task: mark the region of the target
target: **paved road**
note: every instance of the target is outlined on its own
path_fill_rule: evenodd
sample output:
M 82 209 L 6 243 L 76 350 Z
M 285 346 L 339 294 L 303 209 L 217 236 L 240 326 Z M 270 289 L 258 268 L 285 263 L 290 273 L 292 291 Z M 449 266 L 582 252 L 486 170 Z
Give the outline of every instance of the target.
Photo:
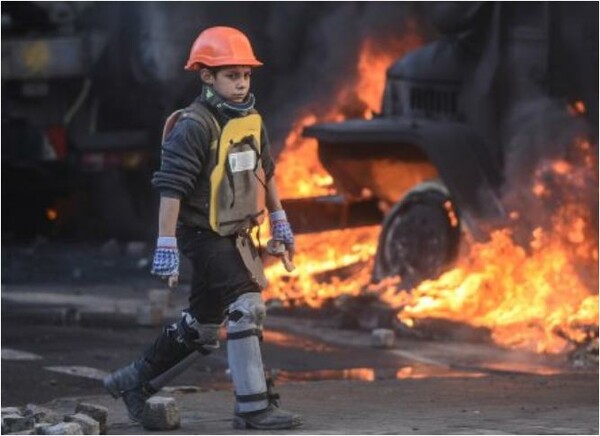
M 564 358 L 553 358 L 499 349 L 488 344 L 448 342 L 426 342 L 402 339 L 390 350 L 372 349 L 368 332 L 333 329 L 322 319 L 308 319 L 281 315 L 268 317 L 264 348 L 265 361 L 278 372 L 278 391 L 282 393 L 284 406 L 304 415 L 307 425 L 293 433 L 324 434 L 598 434 L 598 373 L 576 371 L 565 365 Z M 104 289 L 100 287 L 2 286 L 2 407 L 45 403 L 64 413 L 72 413 L 76 402 L 83 400 L 104 405 L 109 408 L 109 434 L 138 434 L 146 432 L 128 420 L 121 404 L 104 393 L 99 381 L 103 374 L 129 361 L 154 338 L 159 328 L 140 328 L 131 323 L 136 307 L 147 302 L 147 290 L 116 286 Z M 176 381 L 177 385 L 194 386 L 185 390 L 171 389 L 160 394 L 175 397 L 182 414 L 182 425 L 176 434 L 236 434 L 230 425 L 232 403 L 225 356 L 222 350 L 201 361 Z M 44 317 L 23 318 L 50 306 L 56 311 L 68 307 L 80 312 L 119 313 L 120 324 L 110 327 L 104 325 L 52 325 L 52 310 Z M 178 309 L 176 303 L 167 315 L 176 316 Z

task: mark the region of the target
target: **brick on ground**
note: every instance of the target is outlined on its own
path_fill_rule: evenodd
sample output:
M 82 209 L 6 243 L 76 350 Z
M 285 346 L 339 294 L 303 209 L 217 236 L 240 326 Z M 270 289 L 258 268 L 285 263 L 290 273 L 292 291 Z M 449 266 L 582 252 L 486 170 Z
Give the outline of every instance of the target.
M 180 424 L 180 413 L 174 398 L 168 397 L 152 397 L 146 401 L 143 412 L 143 416 L 142 420 L 144 428 L 148 430 L 171 430 L 179 428 Z
M 96 435 L 100 434 L 100 426 L 98 421 L 87 415 L 82 413 L 78 413 L 71 415 L 66 415 L 64 418 L 65 422 L 71 422 L 79 424 L 82 430 L 84 435 Z
M 21 415 L 12 414 L 2 416 L 2 434 L 24 431 L 29 430 L 34 428 L 34 421 L 32 417 L 26 417 Z
M 103 434 L 107 431 L 108 410 L 106 407 L 94 404 L 88 403 L 80 403 L 76 406 L 75 413 L 80 413 L 89 416 L 98 422 L 99 424 L 100 433 Z
M 52 424 L 57 424 L 63 421 L 60 415 L 48 408 L 47 408 L 33 404 L 27 404 L 27 406 L 25 407 L 23 415 L 32 417 L 34 419 L 34 423 L 39 423 L 44 422 Z
M 20 408 L 16 407 L 2 407 L 1 410 L 1 414 L 2 416 L 9 415 L 22 415 L 22 412 Z
M 395 339 L 395 334 L 393 330 L 387 329 L 374 329 L 371 336 L 372 342 L 372 346 L 376 348 L 389 348 L 393 347 Z
M 45 428 L 45 434 L 50 435 L 79 435 L 83 434 L 83 430 L 79 424 L 74 422 L 64 422 Z

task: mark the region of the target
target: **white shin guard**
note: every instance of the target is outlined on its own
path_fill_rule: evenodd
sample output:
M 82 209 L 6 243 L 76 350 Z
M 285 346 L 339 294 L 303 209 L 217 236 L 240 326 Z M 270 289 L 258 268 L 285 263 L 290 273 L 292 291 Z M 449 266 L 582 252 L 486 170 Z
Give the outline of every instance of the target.
M 236 407 L 237 412 L 251 412 L 264 409 L 269 405 L 268 400 L 267 387 L 263 367 L 259 339 L 262 333 L 262 324 L 265 314 L 265 307 L 259 293 L 245 293 L 229 306 L 229 318 L 227 324 L 227 332 L 228 336 L 227 345 L 228 359 L 237 402 Z

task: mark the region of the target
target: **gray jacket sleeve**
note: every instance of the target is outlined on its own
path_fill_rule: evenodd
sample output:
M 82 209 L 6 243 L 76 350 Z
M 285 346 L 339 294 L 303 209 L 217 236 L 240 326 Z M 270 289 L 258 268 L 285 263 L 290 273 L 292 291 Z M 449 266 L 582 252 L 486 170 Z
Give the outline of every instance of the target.
M 159 170 L 155 172 L 152 181 L 153 186 L 161 192 L 161 196 L 180 198 L 184 198 L 193 192 L 203 166 L 206 162 L 209 138 L 208 134 L 198 122 L 188 118 L 178 121 L 165 139 L 162 145 L 161 166 Z
M 261 161 L 263 169 L 265 173 L 266 181 L 268 181 L 273 177 L 275 169 L 275 163 L 272 157 L 270 147 L 270 142 L 268 136 L 267 130 L 263 122 L 261 129 Z

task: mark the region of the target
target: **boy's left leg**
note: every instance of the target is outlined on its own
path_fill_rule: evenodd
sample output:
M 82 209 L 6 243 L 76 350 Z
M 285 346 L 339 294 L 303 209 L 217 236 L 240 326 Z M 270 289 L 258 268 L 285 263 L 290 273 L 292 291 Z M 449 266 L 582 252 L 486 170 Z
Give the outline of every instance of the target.
M 276 429 L 288 429 L 300 426 L 302 421 L 300 416 L 277 407 L 271 396 L 265 377 L 261 354 L 259 339 L 262 335 L 262 323 L 266 313 L 265 306 L 259 292 L 250 292 L 240 295 L 229 307 L 227 326 L 227 347 L 229 364 L 235 390 L 236 402 L 234 419 L 233 424 L 235 428 Z

